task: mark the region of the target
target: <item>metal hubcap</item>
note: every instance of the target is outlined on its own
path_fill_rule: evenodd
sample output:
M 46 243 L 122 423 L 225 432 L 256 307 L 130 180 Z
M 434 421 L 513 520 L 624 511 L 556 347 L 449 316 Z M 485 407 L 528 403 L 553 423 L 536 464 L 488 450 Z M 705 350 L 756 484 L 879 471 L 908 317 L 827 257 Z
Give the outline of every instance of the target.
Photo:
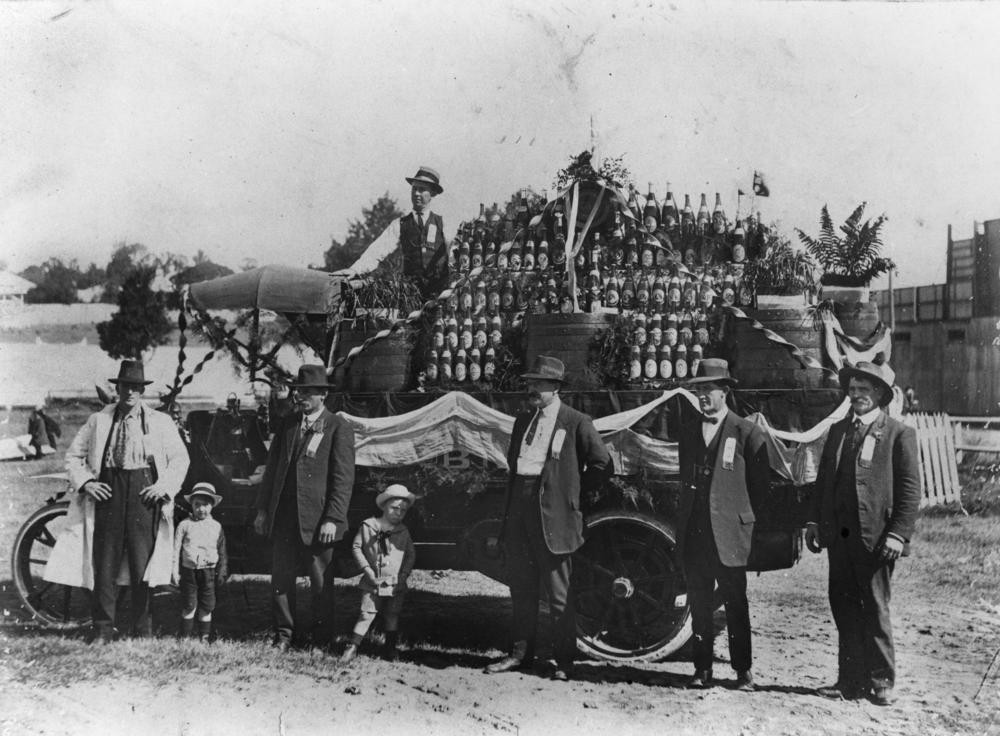
M 635 591 L 635 588 L 631 580 L 625 577 L 618 577 L 613 582 L 612 590 L 614 597 L 621 599 L 628 599 L 632 597 Z

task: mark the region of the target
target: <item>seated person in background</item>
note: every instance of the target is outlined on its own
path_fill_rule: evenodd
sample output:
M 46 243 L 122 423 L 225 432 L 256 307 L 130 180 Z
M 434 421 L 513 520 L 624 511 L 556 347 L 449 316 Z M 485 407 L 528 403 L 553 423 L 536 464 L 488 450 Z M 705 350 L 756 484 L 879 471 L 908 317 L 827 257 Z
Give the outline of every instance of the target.
M 407 528 L 402 521 L 416 497 L 400 484 L 393 484 L 377 496 L 376 503 L 382 510 L 382 516 L 368 518 L 362 524 L 354 540 L 353 551 L 356 562 L 362 567 L 363 575 L 359 584 L 362 590 L 361 610 L 350 641 L 340 660 L 344 664 L 351 662 L 357 654 L 358 648 L 377 614 L 382 612 L 385 635 L 384 657 L 391 661 L 397 658 L 398 618 L 406 591 L 407 581 L 415 561 L 415 548 Z

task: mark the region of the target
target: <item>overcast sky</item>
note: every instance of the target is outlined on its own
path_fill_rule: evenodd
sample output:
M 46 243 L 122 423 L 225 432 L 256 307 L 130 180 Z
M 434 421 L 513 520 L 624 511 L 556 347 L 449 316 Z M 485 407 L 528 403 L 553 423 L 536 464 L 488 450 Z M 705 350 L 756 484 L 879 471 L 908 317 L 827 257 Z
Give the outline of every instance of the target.
M 543 0 L 436 2 L 172 2 L 0 3 L 0 255 L 16 270 L 54 255 L 105 264 L 116 241 L 143 242 L 152 252 L 206 253 L 234 268 L 246 257 L 301 266 L 320 262 L 331 236 L 343 238 L 349 220 L 385 190 L 408 206 L 407 177 L 423 163 L 440 170 L 445 193 L 434 201 L 449 234 L 483 202 L 501 201 L 520 186 L 547 187 L 571 155 L 590 146 L 592 117 L 600 156 L 622 156 L 643 190 L 650 179 L 661 197 L 668 179 L 676 195 L 720 192 L 731 214 L 738 187 L 749 191 L 753 169 L 765 171 L 772 197 L 755 202 L 766 220 L 815 234 L 824 202 L 839 223 L 864 199 L 871 214 L 888 213 L 887 240 L 901 268 L 897 285 L 944 281 L 947 224 L 967 238 L 975 220 L 1000 218 L 1000 42 L 1000 3 L 550 2 Z

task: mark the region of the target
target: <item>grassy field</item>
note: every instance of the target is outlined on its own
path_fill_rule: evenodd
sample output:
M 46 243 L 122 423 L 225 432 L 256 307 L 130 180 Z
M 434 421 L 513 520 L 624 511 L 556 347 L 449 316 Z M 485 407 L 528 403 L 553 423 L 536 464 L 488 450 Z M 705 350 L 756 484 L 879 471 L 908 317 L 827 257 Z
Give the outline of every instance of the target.
M 270 627 L 268 578 L 248 575 L 232 579 L 222 590 L 216 616 L 219 641 L 209 647 L 175 640 L 178 595 L 170 588 L 159 589 L 153 603 L 159 637 L 148 641 L 122 640 L 108 647 L 89 647 L 80 633 L 46 631 L 26 618 L 10 585 L 10 547 L 20 523 L 61 486 L 56 481 L 30 480 L 30 476 L 62 470 L 62 450 L 93 406 L 69 402 L 53 409 L 65 429 L 60 453 L 44 460 L 0 462 L 0 652 L 0 689 L 18 706 L 0 717 L 0 732 L 33 725 L 48 707 L 83 714 L 75 702 L 100 703 L 110 719 L 132 718 L 116 709 L 120 700 L 137 703 L 144 694 L 164 701 L 190 698 L 202 683 L 215 690 L 213 705 L 227 732 L 278 733 L 282 717 L 337 707 L 338 723 L 357 725 L 389 715 L 420 733 L 564 732 L 535 728 L 557 714 L 587 725 L 578 734 L 613 729 L 626 734 L 676 724 L 675 733 L 911 733 L 931 734 L 1000 733 L 1000 679 L 986 679 L 984 699 L 971 700 L 1000 641 L 1000 485 L 986 477 L 967 476 L 969 516 L 956 509 L 926 511 L 921 515 L 914 555 L 897 566 L 893 603 L 904 701 L 887 715 L 871 706 L 825 701 L 812 695 L 812 689 L 829 682 L 837 648 L 825 596 L 825 558 L 807 554 L 797 568 L 753 577 L 750 582 L 755 642 L 763 686 L 750 700 L 723 688 L 706 697 L 681 689 L 690 664 L 681 660 L 644 666 L 585 662 L 570 691 L 541 678 L 494 680 L 479 674 L 484 664 L 504 650 L 511 613 L 506 588 L 476 573 L 417 570 L 402 621 L 404 661 L 396 666 L 365 656 L 347 670 L 324 652 L 306 648 L 279 655 L 267 645 Z M 338 581 L 337 631 L 349 632 L 360 599 L 352 580 Z M 151 705 L 147 712 L 154 733 L 168 712 Z M 255 709 L 275 721 L 266 729 L 249 715 Z M 15 413 L 1 431 L 22 426 L 27 417 Z M 362 653 L 376 654 L 377 638 Z M 108 725 L 96 719 L 93 734 Z M 77 733 L 52 727 L 47 733 Z M 181 728 L 181 733 L 213 733 Z

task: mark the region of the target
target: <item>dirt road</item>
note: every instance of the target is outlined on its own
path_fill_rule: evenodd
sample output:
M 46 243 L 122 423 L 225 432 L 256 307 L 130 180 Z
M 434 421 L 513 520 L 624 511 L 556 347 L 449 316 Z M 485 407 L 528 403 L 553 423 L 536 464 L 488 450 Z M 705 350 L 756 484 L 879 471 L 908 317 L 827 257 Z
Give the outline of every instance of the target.
M 835 679 L 836 640 L 825 597 L 825 558 L 810 555 L 795 569 L 750 578 L 757 692 L 749 694 L 732 691 L 724 635 L 717 642 L 716 674 L 723 684 L 705 692 L 682 688 L 692 666 L 684 661 L 632 666 L 590 661 L 579 664 L 577 679 L 565 684 L 532 674 L 484 675 L 481 667 L 500 651 L 507 605 L 502 587 L 468 573 L 449 573 L 440 579 L 420 572 L 415 588 L 478 592 L 473 605 L 481 610 L 436 610 L 435 619 L 448 634 L 414 641 L 398 665 L 363 656 L 347 669 L 316 650 L 277 655 L 262 642 L 219 642 L 208 647 L 162 639 L 154 643 L 120 642 L 107 648 L 126 658 L 162 658 L 171 670 L 192 668 L 185 681 L 113 676 L 56 686 L 28 684 L 23 667 L 2 666 L 0 733 L 77 734 L 138 733 L 171 734 L 286 734 L 402 732 L 409 734 L 649 734 L 951 734 L 1000 733 L 1000 682 L 987 682 L 977 703 L 972 702 L 998 644 L 999 614 L 986 600 L 916 589 L 919 568 L 899 565 L 894 605 L 899 675 L 897 706 L 881 709 L 867 702 L 836 702 L 817 697 L 812 690 Z M 67 656 L 89 657 L 85 644 L 67 641 Z M 4 635 L 5 655 L 23 652 L 19 639 Z M 458 645 L 466 636 L 486 642 L 483 648 Z M 205 666 L 190 665 L 200 657 Z

